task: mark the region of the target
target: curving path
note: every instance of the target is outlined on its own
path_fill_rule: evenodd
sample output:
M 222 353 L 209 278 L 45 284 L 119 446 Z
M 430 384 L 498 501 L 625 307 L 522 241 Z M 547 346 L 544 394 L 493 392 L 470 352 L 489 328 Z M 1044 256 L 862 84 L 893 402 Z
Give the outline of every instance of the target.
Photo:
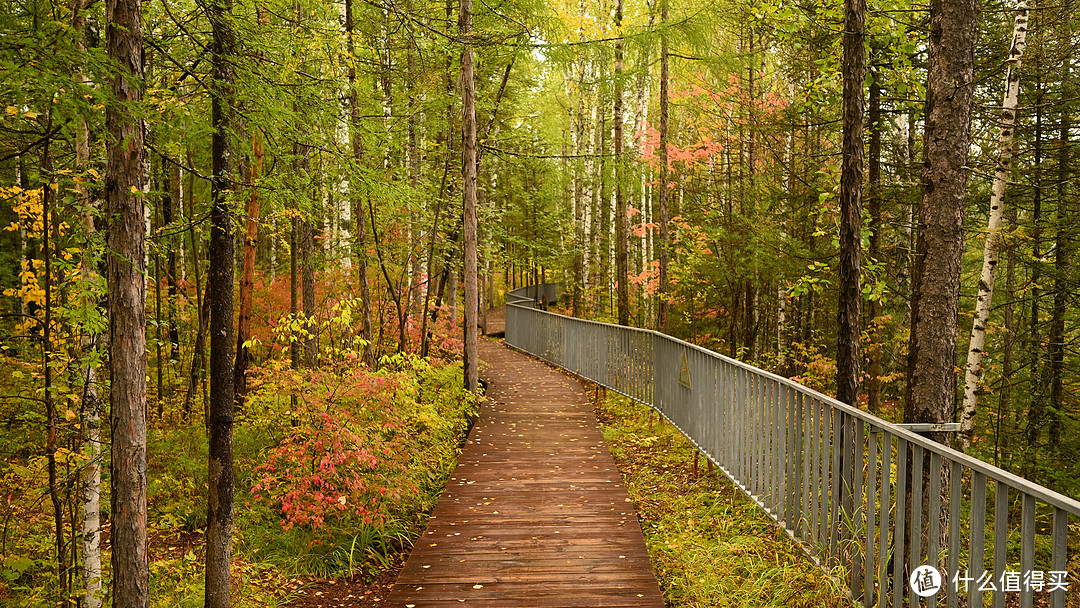
M 489 339 L 480 342 L 481 374 L 488 384 L 488 395 L 456 469 L 431 518 L 429 525 L 401 572 L 385 605 L 408 608 L 459 606 L 516 608 L 535 607 L 664 607 L 664 602 L 655 578 L 634 509 L 600 432 L 590 403 L 580 383 L 564 373 Z

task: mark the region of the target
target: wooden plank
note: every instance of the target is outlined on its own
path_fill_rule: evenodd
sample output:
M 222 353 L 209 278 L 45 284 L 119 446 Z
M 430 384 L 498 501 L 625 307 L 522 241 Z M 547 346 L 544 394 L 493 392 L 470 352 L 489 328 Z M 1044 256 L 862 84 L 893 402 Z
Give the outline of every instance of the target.
M 542 363 L 489 341 L 481 341 L 481 359 L 487 363 L 482 375 L 488 383 L 488 398 L 464 448 L 456 469 L 429 522 L 429 526 L 415 546 L 385 604 L 396 607 L 480 606 L 485 607 L 552 606 L 663 607 L 664 601 L 653 572 L 636 513 L 596 423 L 589 400 L 576 380 Z

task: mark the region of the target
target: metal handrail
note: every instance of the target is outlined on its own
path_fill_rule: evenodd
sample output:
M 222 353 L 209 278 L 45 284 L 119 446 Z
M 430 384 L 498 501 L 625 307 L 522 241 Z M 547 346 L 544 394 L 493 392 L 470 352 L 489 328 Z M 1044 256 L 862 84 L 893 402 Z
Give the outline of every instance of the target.
M 1049 593 L 1051 608 L 1063 608 L 1080 599 L 1076 574 L 1065 574 L 1068 556 L 1079 554 L 1080 502 L 840 402 L 793 381 L 658 332 L 567 317 L 533 308 L 530 297 L 507 300 L 506 343 L 654 408 L 689 438 L 708 458 L 831 573 L 839 572 L 852 599 L 869 608 L 918 604 L 917 585 L 908 585 L 910 573 L 923 564 L 934 566 L 942 576 L 940 593 L 930 596 L 926 605 L 955 607 L 966 597 L 967 606 L 982 606 L 983 589 L 993 589 L 993 606 L 1004 606 L 1006 595 L 1019 595 L 1021 607 L 1031 606 L 1036 593 Z M 992 555 L 986 555 L 986 533 L 992 529 Z M 940 513 L 940 525 L 930 525 L 930 513 Z M 992 510 L 988 510 L 987 493 L 993 484 Z

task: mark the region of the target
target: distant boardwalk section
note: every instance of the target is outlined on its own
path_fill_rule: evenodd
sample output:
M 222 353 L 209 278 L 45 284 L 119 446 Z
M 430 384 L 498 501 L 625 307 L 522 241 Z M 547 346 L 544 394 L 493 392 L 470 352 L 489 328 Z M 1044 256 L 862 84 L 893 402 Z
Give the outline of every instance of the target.
M 481 606 L 488 607 L 664 607 L 664 602 L 653 572 L 635 512 L 599 430 L 590 404 L 580 384 L 563 373 L 489 340 L 481 340 L 481 358 L 487 365 L 480 374 L 488 381 L 489 398 L 423 537 L 419 539 L 386 604 L 395 607 Z

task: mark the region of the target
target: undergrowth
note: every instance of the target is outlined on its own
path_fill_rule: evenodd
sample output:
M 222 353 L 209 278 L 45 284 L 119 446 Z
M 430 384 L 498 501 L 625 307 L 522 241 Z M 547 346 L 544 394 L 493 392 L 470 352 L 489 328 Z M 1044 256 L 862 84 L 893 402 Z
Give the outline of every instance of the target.
M 372 578 L 397 563 L 426 526 L 426 519 L 456 462 L 459 447 L 480 400 L 461 388 L 461 365 L 398 355 L 384 360 L 378 372 L 366 371 L 349 359 L 301 374 L 275 362 L 255 371 L 252 390 L 235 424 L 236 516 L 232 569 L 233 607 L 281 607 L 302 579 L 327 577 Z M 207 434 L 198 413 L 184 422 L 179 403 L 167 404 L 162 418 L 152 417 L 148 435 L 148 519 L 152 607 L 159 608 L 201 607 L 203 602 L 207 477 Z M 0 542 L 0 605 L 22 608 L 61 604 L 52 535 L 45 495 L 44 459 L 30 446 L 40 445 L 41 425 L 8 417 L 0 447 L 6 461 L 0 469 L 0 499 L 7 503 Z M 108 537 L 108 466 L 102 478 L 103 529 Z M 103 557 L 104 589 L 111 587 L 107 540 Z M 76 475 L 67 475 L 65 490 L 72 499 L 77 496 Z
M 756 607 L 836 607 L 848 605 L 834 581 L 811 561 L 804 551 L 719 471 L 710 472 L 703 457 L 696 473 L 694 469 L 695 447 L 676 429 L 651 412 L 650 408 L 610 392 L 597 409 L 603 432 L 636 507 L 648 548 L 668 606 L 681 608 Z

